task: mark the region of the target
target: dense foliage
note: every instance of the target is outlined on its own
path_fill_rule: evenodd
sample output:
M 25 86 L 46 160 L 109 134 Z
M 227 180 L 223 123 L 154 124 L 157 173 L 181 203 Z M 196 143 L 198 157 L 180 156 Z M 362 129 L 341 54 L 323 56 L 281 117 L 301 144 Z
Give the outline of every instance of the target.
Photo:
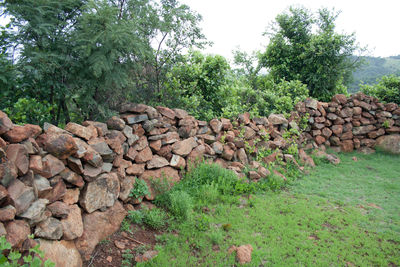
M 380 100 L 389 103 L 393 102 L 394 103 L 400 104 L 400 76 L 391 75 L 387 76 L 384 76 L 380 79 L 377 80 L 377 84 L 373 85 L 361 85 L 361 89 L 365 94 L 377 97 Z
M 340 34 L 335 31 L 335 23 L 338 13 L 324 9 L 319 10 L 316 17 L 305 8 L 297 8 L 291 7 L 288 12 L 280 14 L 276 18 L 276 22 L 272 27 L 271 32 L 266 34 L 270 36 L 270 41 L 265 52 L 261 56 L 260 61 L 261 65 L 269 68 L 272 76 L 276 80 L 284 79 L 289 80 L 299 80 L 307 85 L 310 91 L 311 96 L 321 100 L 328 100 L 333 94 L 346 92 L 344 85 L 348 82 L 352 72 L 359 63 L 352 56 L 359 48 L 356 42 L 354 34 Z
M 118 111 L 119 106 L 125 102 L 143 103 L 155 106 L 160 105 L 188 110 L 190 114 L 205 121 L 215 117 L 233 117 L 248 111 L 254 116 L 266 116 L 272 113 L 289 113 L 297 102 L 311 96 L 324 100 L 337 92 L 343 92 L 351 70 L 356 66 L 355 57 L 349 57 L 357 48 L 354 35 L 336 34 L 335 21 L 337 14 L 324 9 L 319 11 L 317 19 L 306 9 L 293 8 L 277 17 L 270 44 L 263 53 L 257 51 L 249 55 L 241 51 L 234 51 L 234 64 L 230 65 L 224 57 L 217 55 L 205 55 L 196 50 L 209 45 L 199 26 L 201 16 L 176 0 L 65 0 L 40 0 L 14 1 L 8 0 L 0 3 L 2 14 L 9 23 L 0 29 L 0 98 L 0 109 L 6 111 L 15 123 L 33 123 L 42 125 L 45 121 L 62 126 L 70 121 L 103 120 Z

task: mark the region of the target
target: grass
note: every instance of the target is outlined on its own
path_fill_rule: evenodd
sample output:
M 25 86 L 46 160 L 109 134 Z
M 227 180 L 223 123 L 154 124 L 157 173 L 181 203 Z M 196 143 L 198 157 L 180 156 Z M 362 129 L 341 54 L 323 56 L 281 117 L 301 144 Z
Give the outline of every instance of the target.
M 244 184 L 234 182 L 229 174 L 222 170 L 202 166 L 188 176 L 192 179 L 180 183 L 177 190 L 186 190 L 194 200 L 190 218 L 184 221 L 171 220 L 169 226 L 170 231 L 159 237 L 158 254 L 152 261 L 138 264 L 138 266 L 236 266 L 235 256 L 227 253 L 229 246 L 248 244 L 253 246 L 252 260 L 249 266 L 400 266 L 400 211 L 400 157 L 377 153 L 373 155 L 348 154 L 340 155 L 342 162 L 339 166 L 322 163 L 310 174 L 292 183 L 285 191 L 277 192 L 265 191 L 261 193 L 250 186 L 243 189 Z M 235 194 L 238 187 L 245 195 Z M 353 161 L 354 155 L 359 160 Z

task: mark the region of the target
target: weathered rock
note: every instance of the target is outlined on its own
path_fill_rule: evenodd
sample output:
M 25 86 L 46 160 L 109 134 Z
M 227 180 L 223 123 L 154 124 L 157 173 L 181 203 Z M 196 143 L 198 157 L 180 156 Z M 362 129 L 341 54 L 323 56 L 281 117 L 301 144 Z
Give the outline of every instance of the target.
M 93 134 L 91 130 L 87 127 L 71 122 L 70 122 L 65 126 L 65 130 L 66 130 L 74 134 L 75 135 L 80 137 L 88 141 L 89 140 L 93 137 Z
M 192 137 L 181 141 L 179 141 L 173 144 L 172 148 L 172 152 L 175 154 L 182 156 L 187 156 L 192 150 L 194 148 L 198 145 L 197 144 L 196 140 Z
M 73 240 L 82 236 L 83 232 L 83 223 L 81 213 L 81 209 L 77 206 L 79 205 L 72 205 L 70 206 L 69 207 L 69 212 L 67 218 L 61 219 L 61 222 L 63 230 L 63 239 L 68 240 Z
M 186 162 L 184 158 L 178 155 L 175 155 L 175 153 L 172 157 L 170 162 L 169 165 L 176 169 L 184 169 L 186 165 Z
M 161 168 L 169 165 L 169 162 L 164 158 L 157 155 L 154 155 L 152 159 L 151 160 L 147 162 L 147 169 Z
M 122 131 L 124 129 L 125 125 L 125 124 L 124 120 L 116 116 L 112 116 L 109 120 L 108 119 L 106 123 L 109 129 L 114 130 Z
M 15 125 L 12 129 L 5 133 L 4 134 L 4 139 L 12 143 L 19 143 L 31 137 L 36 138 L 42 131 L 41 127 L 36 125 L 28 124 L 23 125 L 25 126 L 21 126 Z
M 145 163 L 149 161 L 153 158 L 153 155 L 151 150 L 148 146 L 145 148 L 136 155 L 135 160 L 136 163 Z
M 67 158 L 78 151 L 78 146 L 72 136 L 65 134 L 47 134 L 44 144 L 44 149 L 56 157 L 60 159 L 65 159 Z
M 62 219 L 67 217 L 70 212 L 70 210 L 69 205 L 64 202 L 58 201 L 55 202 L 47 206 L 47 208 L 51 213 L 53 217 L 60 218 Z
M 270 114 L 269 118 L 268 116 L 268 121 L 274 125 L 277 125 L 288 124 L 288 122 L 286 118 L 281 114 Z
M 375 147 L 378 149 L 394 154 L 400 154 L 400 135 L 396 134 L 392 134 L 394 135 L 388 135 L 379 137 L 376 141 Z
M 17 212 L 15 213 L 18 215 L 26 211 L 34 200 L 35 200 L 35 196 L 33 188 L 27 186 L 20 181 L 16 179 L 13 179 L 8 188 L 9 197 L 13 206 L 15 207 Z
M 227 160 L 229 161 L 232 160 L 233 156 L 234 156 L 235 152 L 231 147 L 232 146 L 226 145 L 224 145 L 223 148 L 222 157 Z
M 341 125 L 333 125 L 331 129 L 332 129 L 332 131 L 335 135 L 340 137 L 343 131 L 343 126 Z
M 140 115 L 128 115 L 124 117 L 125 121 L 130 125 L 145 121 L 147 121 L 149 118 L 147 114 L 142 114 Z
M 34 233 L 36 237 L 38 237 L 53 240 L 58 240 L 62 237 L 63 233 L 63 227 L 60 221 L 52 217 L 50 217 L 45 220 L 41 222 L 37 225 Z
M 6 188 L 4 186 L 0 185 L 0 202 L 8 196 L 8 192 Z
M 30 138 L 27 139 L 20 144 L 24 145 L 27 151 L 27 153 L 31 155 L 39 153 L 40 148 L 39 147 L 39 146 L 35 140 L 36 139 Z M 1 148 L 1 144 L 0 146 Z
M 34 201 L 27 210 L 23 213 L 19 215 L 21 217 L 26 219 L 30 221 L 29 223 L 32 224 L 38 222 L 39 222 L 42 217 L 42 215 L 46 208 L 46 205 L 50 202 L 46 199 L 39 199 L 35 201 Z
M 0 221 L 9 221 L 14 219 L 16 214 L 16 210 L 13 206 L 9 205 L 6 206 L 1 208 L 0 209 Z
M 7 233 L 3 223 L 0 223 L 0 238 L 2 236 L 6 236 Z
M 102 173 L 103 171 L 102 167 L 97 167 L 97 168 L 92 166 L 88 164 L 85 164 L 84 167 L 83 178 L 84 176 L 85 181 L 90 182 L 96 179 L 96 177 Z
M 13 248 L 20 247 L 22 244 L 28 237 L 31 233 L 29 225 L 26 221 L 22 220 L 15 220 L 6 224 L 5 228 L 7 233 L 6 237 L 7 241 L 11 244 Z
M 109 131 L 106 123 L 91 121 L 85 121 L 81 124 L 84 126 L 89 127 L 87 126 L 92 126 L 96 128 L 97 132 L 97 135 L 101 137 L 106 135 L 108 132 Z
M 18 171 L 17 168 L 13 162 L 9 160 L 4 160 L 0 161 L 0 177 L 1 183 L 2 185 L 7 187 L 12 181 L 16 179 L 18 175 Z
M 248 165 L 248 158 L 244 148 L 239 148 L 241 149 L 238 149 L 236 153 L 237 157 L 237 158 L 241 163 L 246 165 L 247 163 Z
M 166 107 L 157 106 L 156 108 L 159 113 L 164 116 L 170 119 L 175 119 L 176 115 L 174 111 Z
M 12 122 L 8 117 L 7 114 L 0 110 L 0 135 L 1 135 L 12 129 L 14 126 Z
M 354 144 L 352 140 L 345 140 L 341 142 L 340 147 L 342 152 L 352 152 L 354 149 Z
M 104 239 L 111 235 L 118 230 L 122 221 L 126 217 L 127 213 L 119 201 L 116 201 L 114 205 L 110 208 L 103 212 L 97 211 L 90 214 L 83 214 L 83 228 L 84 230 L 82 236 L 78 238 L 75 242 L 77 248 L 81 254 L 86 260 L 90 259 L 91 254 L 98 243 Z
M 44 253 L 44 259 L 46 260 L 48 259 L 55 263 L 55 266 L 60 267 L 82 267 L 82 261 L 81 256 L 75 245 L 73 241 L 68 241 L 64 240 L 58 241 L 52 241 L 43 239 L 39 239 L 40 248 Z
M 354 127 L 352 131 L 354 135 L 363 135 L 375 130 L 376 129 L 375 126 L 371 125 L 365 125 L 367 126 Z
M 214 132 L 215 133 L 217 134 L 221 132 L 222 128 L 222 122 L 217 119 L 212 119 L 209 123 L 210 127 Z
M 343 94 L 338 94 L 334 96 L 333 96 L 331 101 L 335 102 L 341 105 L 343 105 L 347 103 L 347 97 Z
M 121 182 L 121 187 L 119 195 L 119 199 L 124 202 L 125 202 L 129 199 L 129 195 L 134 186 L 134 185 L 136 181 L 136 177 L 132 176 L 126 176 Z
M 315 167 L 315 164 L 312 158 L 306 154 L 306 153 L 303 149 L 299 149 L 299 158 L 301 163 L 302 161 L 302 163 L 311 167 Z
M 140 151 L 146 148 L 149 144 L 147 139 L 146 136 L 141 136 L 143 137 L 140 137 L 136 144 L 135 144 L 133 148 L 137 151 Z
M 133 165 L 129 167 L 126 169 L 126 173 L 129 175 L 133 175 L 138 176 L 142 174 L 144 172 L 145 168 L 145 164 L 133 164 Z
M 81 176 L 67 168 L 65 168 L 60 174 L 61 177 L 66 181 L 80 188 L 81 188 L 84 186 L 84 182 L 82 176 Z M 88 166 L 90 166 L 89 164 Z
M 53 185 L 52 186 L 52 190 L 49 191 L 45 193 L 43 193 L 41 197 L 44 198 L 48 199 L 50 203 L 52 203 L 63 198 L 66 192 L 66 186 L 62 179 L 60 179 Z
M 45 156 L 42 161 L 43 167 L 43 171 L 39 174 L 46 178 L 50 178 L 62 172 L 65 168 L 65 167 L 64 163 L 52 155 L 50 154 L 49 154 Z
M 27 151 L 24 145 L 18 144 L 10 144 L 7 148 L 6 152 L 7 154 L 7 158 L 17 167 L 18 173 L 20 176 L 24 175 L 28 172 L 29 166 L 29 160 Z
M 42 173 L 43 171 L 42 157 L 39 155 L 32 155 L 31 157 L 30 155 L 29 165 L 29 169 L 33 171 L 36 174 Z
M 67 161 L 68 163 L 68 167 L 73 171 L 78 174 L 82 174 L 84 170 L 83 167 L 81 160 L 77 158 L 72 157 L 68 157 Z
M 75 189 L 67 189 L 64 196 L 63 197 L 63 202 L 69 205 L 71 205 L 77 203 L 79 201 L 80 191 L 78 188 L 73 188 Z
M 92 182 L 86 184 L 85 188 L 81 191 L 80 202 L 79 200 L 80 205 L 84 208 L 86 212 L 91 213 L 96 210 L 100 209 L 104 210 L 105 208 L 113 206 L 118 197 L 120 189 L 120 184 L 117 175 L 114 173 L 110 173 L 108 174 L 103 174 L 96 179 Z
M 318 101 L 314 99 L 310 98 L 307 98 L 304 102 L 306 107 L 316 110 L 317 110 L 318 105 Z

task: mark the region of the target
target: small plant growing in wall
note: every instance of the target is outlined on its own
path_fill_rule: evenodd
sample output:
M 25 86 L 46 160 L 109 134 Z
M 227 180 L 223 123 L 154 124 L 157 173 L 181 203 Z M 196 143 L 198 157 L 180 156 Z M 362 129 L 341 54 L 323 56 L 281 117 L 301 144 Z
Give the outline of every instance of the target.
M 385 129 L 390 128 L 390 125 L 389 120 L 385 120 L 382 125 L 382 127 L 387 128 Z
M 137 178 L 136 182 L 129 195 L 129 197 L 133 197 L 133 198 L 137 199 L 146 195 L 150 194 L 150 192 L 146 182 L 144 180 L 138 179 Z

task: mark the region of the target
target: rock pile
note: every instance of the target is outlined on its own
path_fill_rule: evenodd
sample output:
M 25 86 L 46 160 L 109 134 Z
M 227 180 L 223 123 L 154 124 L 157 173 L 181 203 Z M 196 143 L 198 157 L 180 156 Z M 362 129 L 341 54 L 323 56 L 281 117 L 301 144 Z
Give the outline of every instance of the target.
M 400 109 L 398 105 L 393 103 L 384 104 L 379 102 L 376 98 L 368 96 L 362 93 L 358 93 L 348 98 L 344 95 L 335 95 L 330 103 L 319 102 L 313 99 L 309 99 L 296 105 L 297 110 L 302 117 L 309 113 L 309 126 L 306 132 L 307 139 L 311 141 L 315 147 L 322 145 L 330 146 L 339 151 L 348 152 L 352 151 L 356 149 L 363 152 L 371 152 L 379 139 L 381 144 L 390 135 L 400 133 Z

